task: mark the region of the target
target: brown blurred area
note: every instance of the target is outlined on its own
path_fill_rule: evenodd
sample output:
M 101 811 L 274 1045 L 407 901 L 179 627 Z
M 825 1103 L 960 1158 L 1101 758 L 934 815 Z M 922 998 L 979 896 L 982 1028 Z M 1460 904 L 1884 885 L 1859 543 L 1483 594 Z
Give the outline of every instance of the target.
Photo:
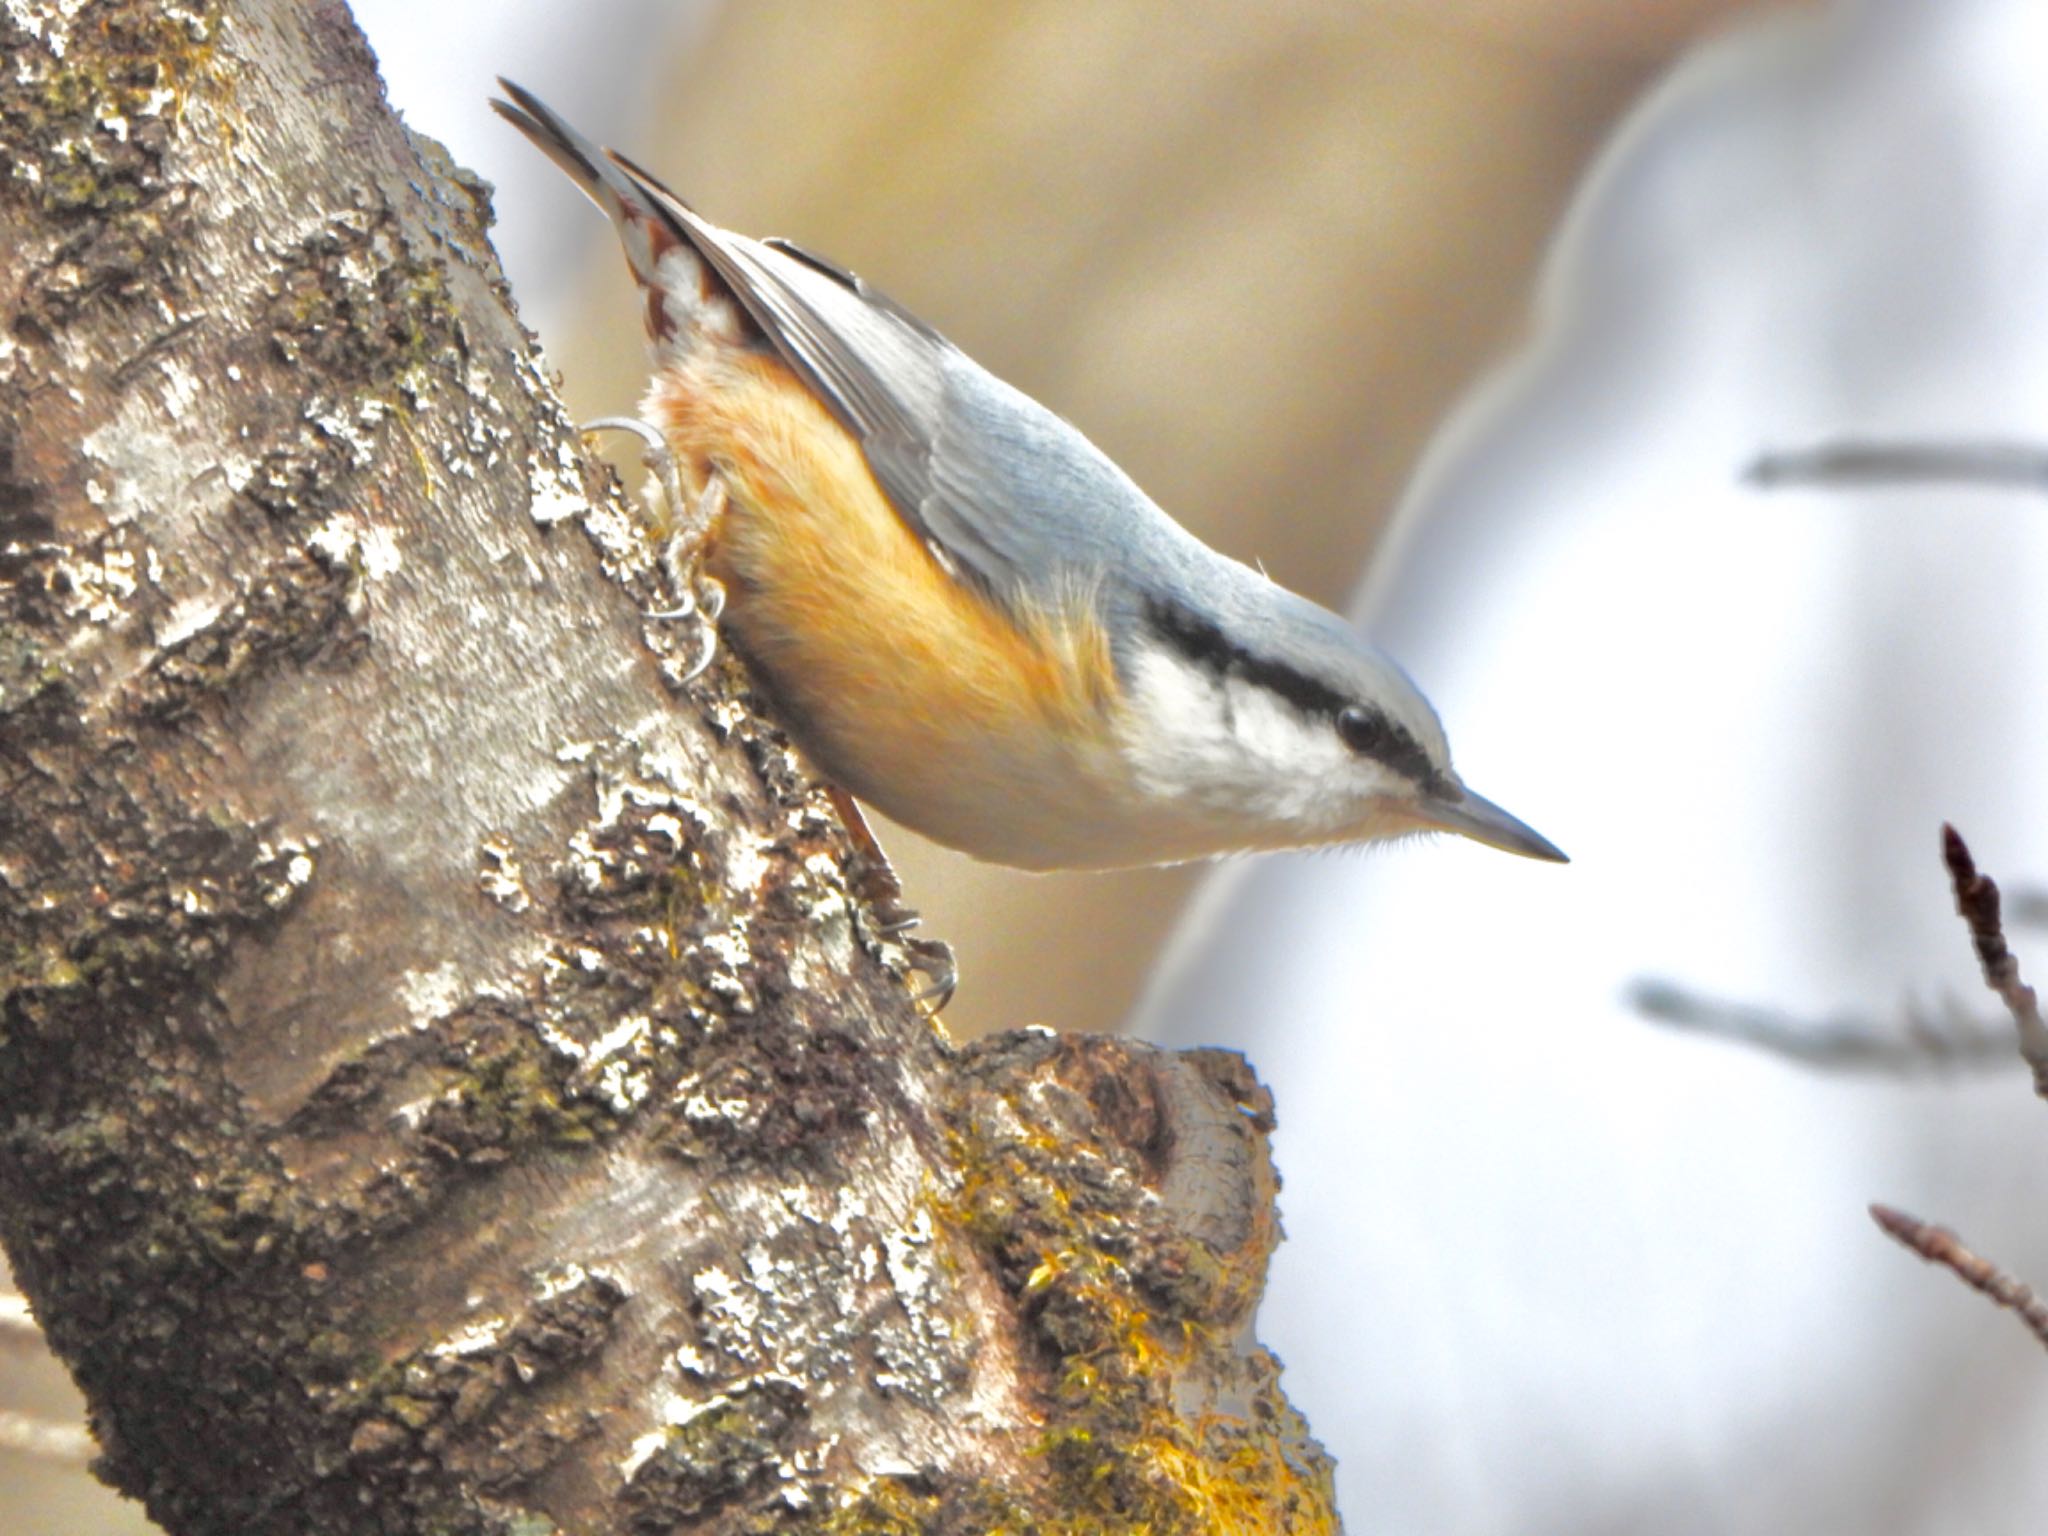
M 1077 423 L 1197 535 L 1318 599 L 1341 607 L 1427 438 L 1459 391 L 1518 338 L 1536 265 L 1574 183 L 1628 105 L 1683 44 L 1753 0 L 1447 0 L 1245 6 L 1005 0 L 968 6 L 925 0 L 841 8 L 771 0 L 727 7 L 661 95 L 666 110 L 634 154 L 717 221 L 754 234 L 783 233 L 863 273 L 993 369 Z M 881 832 L 931 933 L 955 943 L 965 981 L 947 1020 L 966 1034 L 1040 1020 L 1065 1028 L 1115 1028 L 1197 876 L 1193 870 L 1036 877 L 985 867 L 885 826 Z M 548 344 L 584 414 L 611 414 L 638 395 L 643 359 L 615 255 L 594 248 L 586 324 Z

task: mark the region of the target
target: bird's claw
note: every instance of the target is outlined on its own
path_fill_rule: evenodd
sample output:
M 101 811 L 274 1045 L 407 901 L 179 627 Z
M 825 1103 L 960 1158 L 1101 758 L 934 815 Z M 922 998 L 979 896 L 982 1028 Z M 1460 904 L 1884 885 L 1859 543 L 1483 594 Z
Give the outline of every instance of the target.
M 927 985 L 912 994 L 914 1003 L 929 1005 L 933 1015 L 942 1011 L 952 999 L 960 977 L 952 946 L 938 940 L 913 936 L 922 923 L 921 915 L 903 904 L 893 871 L 884 864 L 877 877 L 874 865 L 858 873 L 856 889 L 862 884 L 885 885 L 890 889 L 869 895 L 870 929 L 877 939 L 900 948 L 907 959 L 907 969 L 926 978 Z
M 583 436 L 593 436 L 605 431 L 621 431 L 639 437 L 645 445 L 641 463 L 659 484 L 672 522 L 679 525 L 686 516 L 689 504 L 682 487 L 676 458 L 664 435 L 658 427 L 639 418 L 622 416 L 607 416 L 585 423 L 578 429 Z
M 923 919 L 904 902 L 902 885 L 855 800 L 842 788 L 831 785 L 824 786 L 854 844 L 854 856 L 848 867 L 849 890 L 866 908 L 865 925 L 876 940 L 899 947 L 907 960 L 907 969 L 924 977 L 928 984 L 913 994 L 913 1002 L 928 1006 L 934 1016 L 948 1005 L 957 987 L 960 972 L 951 947 L 941 941 L 911 936 Z
M 722 617 L 726 600 L 726 591 L 723 583 L 711 576 L 700 576 L 693 593 L 694 599 L 707 621 L 714 624 Z
M 682 683 L 693 680 L 707 669 L 716 656 L 718 637 L 716 623 L 724 608 L 724 588 L 715 578 L 699 576 L 693 587 L 685 586 L 683 600 L 671 608 L 644 611 L 643 617 L 652 622 L 674 622 L 696 619 L 698 627 L 698 643 L 693 659 L 680 676 Z
M 940 1014 L 951 1001 L 959 980 L 958 966 L 951 946 L 941 941 L 917 938 L 907 938 L 900 940 L 909 957 L 911 968 L 927 978 L 928 985 L 913 996 L 913 1002 L 929 1005 L 932 1015 Z
M 660 488 L 664 507 L 661 565 L 678 600 L 668 607 L 645 611 L 643 617 L 654 622 L 698 621 L 698 637 L 692 659 L 678 679 L 686 683 L 701 675 L 716 657 L 718 638 L 716 626 L 725 606 L 724 585 L 702 572 L 700 563 L 707 535 L 725 509 L 727 499 L 723 481 L 714 473 L 693 504 L 684 491 L 676 458 L 660 428 L 638 418 L 617 416 L 595 419 L 579 428 L 587 436 L 603 431 L 623 431 L 640 438 L 645 445 L 641 462 Z

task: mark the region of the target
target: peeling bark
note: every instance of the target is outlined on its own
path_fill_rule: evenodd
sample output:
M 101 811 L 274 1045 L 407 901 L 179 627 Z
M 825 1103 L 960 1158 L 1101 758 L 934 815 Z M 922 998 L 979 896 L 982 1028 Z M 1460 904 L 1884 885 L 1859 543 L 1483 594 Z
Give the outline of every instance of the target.
M 676 605 L 641 525 L 578 447 L 488 251 L 488 191 L 392 119 L 345 7 L 283 0 L 7 0 L 0 12 L 0 306 L 0 1233 L 17 1277 L 91 1401 L 104 1475 L 174 1532 L 1333 1531 L 1329 1471 L 1249 1332 L 1274 1228 L 1269 1103 L 1236 1058 L 1029 1032 L 956 1052 L 907 999 L 903 953 L 877 938 L 849 881 L 847 837 L 730 659 L 686 684 L 690 631 L 643 617 Z

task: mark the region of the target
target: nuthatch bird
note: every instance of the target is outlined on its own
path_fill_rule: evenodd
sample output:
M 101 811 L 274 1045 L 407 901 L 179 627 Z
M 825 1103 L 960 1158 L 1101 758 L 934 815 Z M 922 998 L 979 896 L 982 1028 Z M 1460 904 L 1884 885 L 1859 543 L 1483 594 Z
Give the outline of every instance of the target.
M 854 275 L 782 239 L 756 240 L 715 227 L 633 163 L 588 141 L 525 90 L 502 81 L 513 102 L 493 105 L 570 175 L 615 223 L 642 295 L 655 372 L 645 404 L 694 509 L 704 568 L 725 592 L 720 630 L 776 704 L 783 724 L 827 778 L 910 828 L 984 859 L 1034 870 L 1166 864 L 1240 851 L 1366 841 L 1437 829 L 1537 859 L 1564 860 L 1552 843 L 1460 782 L 1435 712 L 1407 675 L 1335 615 L 1209 548 L 1177 525 L 1075 427 L 980 367 L 925 324 Z

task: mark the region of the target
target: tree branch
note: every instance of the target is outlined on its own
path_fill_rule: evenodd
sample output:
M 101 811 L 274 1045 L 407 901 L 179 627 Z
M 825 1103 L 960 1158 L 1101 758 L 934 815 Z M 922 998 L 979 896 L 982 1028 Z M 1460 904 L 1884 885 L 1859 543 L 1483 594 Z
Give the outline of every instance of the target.
M 1629 1004 L 1656 1023 L 1733 1041 L 1818 1070 L 1902 1074 L 1947 1070 L 2011 1070 L 2011 1041 L 2003 1020 L 1995 1028 L 1952 1005 L 1937 1013 L 1909 1007 L 1896 1027 L 1847 1013 L 1821 1019 L 1802 1018 L 1774 1008 L 1710 997 L 1661 978 L 1638 978 L 1628 988 Z
M 2048 450 L 2032 444 L 1993 441 L 1865 442 L 1849 440 L 1802 449 L 1761 453 L 1744 471 L 1744 480 L 1759 487 L 1900 488 L 1914 484 L 2039 491 L 2048 490 Z
M 2033 1073 L 2037 1094 L 2048 1099 L 2048 1021 L 2044 1021 L 2034 989 L 2022 981 L 2017 961 L 2006 943 L 2000 917 L 2000 892 L 1991 878 L 1978 872 L 1966 844 L 1953 826 L 1943 825 L 1943 851 L 1959 914 L 1966 921 L 1985 982 L 2005 1005 L 2017 1031 L 2020 1054 Z
M 2003 1269 L 1966 1248 L 1954 1232 L 1930 1224 L 1880 1203 L 1869 1207 L 1873 1219 L 1889 1235 L 1928 1262 L 1945 1268 L 2004 1308 L 2015 1313 L 2039 1342 L 2048 1347 L 2048 1302 Z
M 485 239 L 487 191 L 391 118 L 345 7 L 287 0 L 93 1 L 0 14 L 0 307 L 0 1228 L 17 1281 L 88 1397 L 105 1475 L 177 1536 L 415 1532 L 1334 1531 L 1329 1464 L 1288 1407 L 1248 1328 L 1276 1231 L 1265 1097 L 1235 1058 L 1025 1034 L 956 1052 L 907 998 L 904 951 L 878 935 L 849 879 L 846 835 L 730 659 L 691 682 L 691 630 L 650 617 L 680 606 L 641 526 L 585 455 L 512 315 Z
M 1849 1014 L 1818 1020 L 1802 1019 L 1774 1008 L 1713 998 L 1663 978 L 1643 977 L 1629 983 L 1629 1004 L 1655 1022 L 1735 1041 L 1816 1069 L 1911 1073 L 1930 1069 L 1981 1068 L 2010 1063 L 2011 1035 L 1990 1027 L 1951 1002 L 1937 1014 L 1909 1007 L 1897 1028 Z M 1958 834 L 1944 827 L 1944 851 L 1960 913 L 1969 924 L 1986 981 L 2006 1005 L 2007 1016 L 2019 1031 L 2022 1056 L 2035 1074 L 2037 1090 L 2048 1098 L 2048 1032 L 2032 989 L 2023 984 L 2003 934 L 2002 904 L 2016 922 L 2039 925 L 2048 901 L 2039 890 L 2022 890 L 2003 903 L 1997 886 L 1977 872 Z
M 2003 934 L 1998 886 L 1978 871 L 1967 845 L 1952 825 L 1943 824 L 1942 848 L 1958 911 L 1968 927 L 1986 984 L 2002 999 L 2017 1029 L 2021 1055 L 2033 1071 L 2037 1094 L 2048 1099 L 2048 1025 L 2044 1025 L 2033 989 L 2024 983 Z M 2001 1306 L 2014 1312 L 2042 1344 L 2048 1345 L 2048 1302 L 2011 1274 L 1965 1247 L 1955 1233 L 1881 1204 L 1873 1204 L 1870 1213 L 1885 1232 L 1929 1262 L 1943 1266 Z

